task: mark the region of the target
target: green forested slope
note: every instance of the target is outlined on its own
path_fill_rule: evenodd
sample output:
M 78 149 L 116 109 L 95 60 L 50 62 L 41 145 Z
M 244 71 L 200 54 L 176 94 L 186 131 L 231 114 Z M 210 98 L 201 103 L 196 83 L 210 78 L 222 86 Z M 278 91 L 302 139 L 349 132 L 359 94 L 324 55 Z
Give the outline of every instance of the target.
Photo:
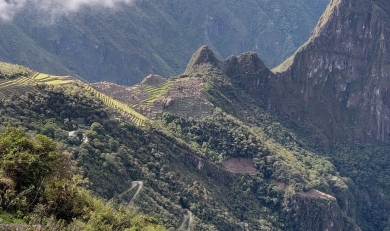
M 135 189 L 122 196 L 135 182 L 141 181 L 143 186 L 131 207 L 156 218 L 159 223 L 170 229 L 177 229 L 183 222 L 193 230 L 236 230 L 248 224 L 250 230 L 384 230 L 388 225 L 387 210 L 389 206 L 387 173 L 388 159 L 386 155 L 389 149 L 388 145 L 380 143 L 354 145 L 349 143 L 333 142 L 316 127 L 307 123 L 298 123 L 290 118 L 278 115 L 265 102 L 252 98 L 258 95 L 258 90 L 252 82 L 266 86 L 272 82 L 272 74 L 255 54 L 250 53 L 222 62 L 218 61 L 209 49 L 202 47 L 191 61 L 181 82 L 196 78 L 203 82 L 204 89 L 202 95 L 216 106 L 211 116 L 195 120 L 166 113 L 159 120 L 147 122 L 144 127 L 135 127 L 124 120 L 116 118 L 115 112 L 106 107 L 103 101 L 79 84 L 60 86 L 40 86 L 32 91 L 6 98 L 0 105 L 2 131 L 9 124 L 22 127 L 30 133 L 44 134 L 61 143 L 63 149 L 71 154 L 91 183 L 90 187 L 95 194 L 109 200 L 126 204 L 134 195 Z M 233 174 L 225 165 L 226 161 L 236 162 L 241 159 L 251 162 L 256 173 L 243 171 Z M 266 95 L 272 93 L 272 88 L 267 92 L 261 92 Z M 242 91 L 249 83 L 252 87 Z
M 138 128 L 123 121 L 115 120 L 111 111 L 104 107 L 104 103 L 78 85 L 61 87 L 40 87 L 38 92 L 13 97 L 1 103 L 2 126 L 9 124 L 24 127 L 28 132 L 44 134 L 61 143 L 63 150 L 69 151 L 91 183 L 91 189 L 98 195 L 108 199 L 126 203 L 136 191 L 131 191 L 127 198 L 117 196 L 131 187 L 133 181 L 142 181 L 144 186 L 134 202 L 133 207 L 146 214 L 157 218 L 158 222 L 169 229 L 179 228 L 184 216 L 191 212 L 191 230 L 239 230 L 246 222 L 251 230 L 340 230 L 354 230 L 356 226 L 348 213 L 342 210 L 335 194 L 348 195 L 348 179 L 341 177 L 330 162 L 317 155 L 277 121 L 269 117 L 267 126 L 249 125 L 217 108 L 211 117 L 196 121 L 169 114 L 143 128 Z M 257 172 L 253 175 L 243 174 L 232 174 L 223 169 L 222 162 L 230 158 L 252 158 Z M 79 118 L 83 118 L 87 127 L 77 130 Z M 68 132 L 76 129 L 76 137 L 69 137 Z M 222 92 L 215 87 L 216 92 Z M 312 218 L 307 218 L 309 212 Z
M 324 0 L 309 1 L 301 0 L 292 2 L 287 0 L 242 2 L 233 0 L 215 1 L 159 1 L 136 1 L 133 6 L 124 6 L 120 9 L 86 8 L 76 13 L 71 13 L 64 16 L 47 14 L 34 5 L 27 5 L 12 21 L 0 23 L 0 48 L 0 60 L 21 64 L 41 72 L 63 75 L 78 75 L 92 81 L 107 80 L 127 84 L 134 84 L 150 73 L 156 73 L 166 77 L 182 72 L 191 54 L 201 45 L 206 44 L 214 48 L 221 58 L 251 50 L 259 52 L 269 66 L 276 66 L 292 53 L 306 40 L 328 1 Z
M 95 197 L 85 187 L 88 181 L 79 176 L 80 171 L 72 159 L 71 155 L 56 143 L 47 137 L 42 135 L 25 134 L 21 128 L 16 128 L 8 126 L 0 135 L 0 213 L 1 220 L 0 225 L 0 230 L 132 230 L 164 230 L 163 226 L 156 225 L 155 219 L 146 216 L 136 215 L 134 211 L 127 211 L 123 206 L 117 211 L 112 204 L 107 204 L 102 200 Z
M 303 115 L 306 111 L 299 111 L 299 107 L 294 107 L 298 102 L 292 98 L 286 99 L 289 92 L 282 94 L 276 90 L 279 86 L 277 77 L 264 65 L 255 53 L 247 53 L 236 57 L 232 57 L 223 62 L 217 60 L 211 51 L 207 47 L 202 47 L 196 52 L 185 73 L 190 77 L 195 76 L 204 78 L 206 82 L 206 96 L 216 105 L 238 118 L 245 123 L 249 123 L 265 140 L 272 140 L 271 147 L 295 166 L 300 166 L 299 162 L 306 163 L 309 169 L 316 169 L 313 160 L 306 161 L 301 155 L 305 156 L 308 152 L 313 152 L 325 158 L 335 165 L 335 170 L 340 174 L 342 181 L 331 176 L 325 177 L 329 186 L 334 190 L 332 195 L 337 198 L 338 206 L 353 219 L 362 230 L 382 230 L 389 227 L 388 220 L 389 203 L 388 170 L 389 159 L 387 157 L 390 150 L 388 143 L 374 140 L 367 140 L 363 143 L 358 142 L 352 143 L 346 137 L 335 139 L 336 134 L 330 135 L 324 132 L 325 130 L 316 126 L 309 121 L 302 120 L 284 115 L 277 110 L 279 106 L 268 99 L 285 99 L 285 103 L 290 103 L 290 108 Z M 359 124 L 349 127 L 355 130 L 361 129 Z M 278 148 L 278 144 L 291 151 L 286 152 Z M 290 154 L 300 160 L 296 163 Z M 321 116 L 321 111 L 316 112 Z

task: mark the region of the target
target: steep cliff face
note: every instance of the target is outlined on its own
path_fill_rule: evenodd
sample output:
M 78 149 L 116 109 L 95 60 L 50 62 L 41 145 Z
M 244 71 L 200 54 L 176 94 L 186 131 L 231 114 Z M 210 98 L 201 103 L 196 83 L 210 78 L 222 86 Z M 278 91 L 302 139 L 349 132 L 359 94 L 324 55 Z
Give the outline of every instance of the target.
M 272 106 L 272 100 L 278 99 L 278 93 L 282 88 L 278 86 L 277 76 L 268 69 L 256 53 L 245 53 L 237 57 L 232 56 L 223 61 L 218 60 L 213 53 L 207 46 L 203 46 L 195 53 L 187 67 L 185 74 L 192 78 L 196 77 L 202 78 L 211 89 L 208 93 L 212 96 L 211 100 L 215 105 L 223 107 L 225 111 L 246 118 L 253 116 L 258 118 L 270 116 L 268 115 L 261 115 L 261 110 L 256 110 L 258 103 L 268 105 L 274 110 L 279 109 L 275 106 Z M 291 191 L 291 185 L 280 182 L 274 179 L 270 181 L 279 191 L 282 195 L 290 195 L 282 198 L 287 206 L 287 210 L 279 209 L 280 215 L 284 220 L 282 230 L 320 230 L 339 231 L 343 230 L 358 231 L 362 229 L 356 224 L 354 211 L 356 207 L 348 196 L 350 192 L 344 181 L 337 177 L 325 178 L 323 191 L 313 189 L 297 192 Z M 290 158 L 287 162 L 292 165 L 296 166 Z M 195 159 L 193 165 L 198 165 L 197 159 Z M 277 128 L 271 133 L 277 133 Z M 332 190 L 325 190 L 328 186 Z M 263 127 L 270 127 L 269 123 L 268 125 Z M 333 183 L 338 180 L 338 184 Z M 276 155 L 280 154 L 278 150 Z
M 383 141 L 390 141 L 390 81 L 389 77 L 390 69 L 389 51 L 390 43 L 390 2 L 383 0 L 370 1 L 366 0 L 333 0 L 329 5 L 307 43 L 298 50 L 293 56 L 278 67 L 273 70 L 279 74 L 278 85 L 280 98 L 273 98 L 271 103 L 280 111 L 299 121 L 308 121 L 313 123 L 334 139 L 347 136 L 350 141 L 357 142 L 373 138 Z

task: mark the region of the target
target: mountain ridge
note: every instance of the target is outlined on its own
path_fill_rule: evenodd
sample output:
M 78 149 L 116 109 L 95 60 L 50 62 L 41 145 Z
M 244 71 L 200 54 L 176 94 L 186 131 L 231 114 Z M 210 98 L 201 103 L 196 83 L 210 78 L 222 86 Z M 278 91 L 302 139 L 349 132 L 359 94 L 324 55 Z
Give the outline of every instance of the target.
M 388 215 L 390 210 L 389 155 L 390 146 L 386 138 L 388 101 L 387 87 L 388 57 L 387 52 L 389 31 L 387 13 L 390 9 L 390 4 L 383 0 L 370 1 L 366 0 L 341 0 L 332 2 L 307 43 L 295 53 L 286 71 L 275 74 L 265 65 L 258 54 L 249 52 L 220 61 L 208 46 L 203 46 L 195 52 L 184 73 L 164 81 L 158 76 L 147 76 L 141 84 L 130 87 L 104 82 L 89 85 L 88 89 L 76 84 L 56 87 L 40 86 L 38 92 L 14 95 L 0 102 L 0 114 L 5 116 L 0 125 L 10 123 L 22 125 L 30 131 L 47 134 L 62 143 L 85 168 L 85 175 L 91 180 L 93 189 L 100 196 L 110 198 L 123 191 L 135 180 L 144 182 L 143 193 L 134 203 L 141 211 L 159 218 L 172 230 L 180 223 L 178 215 L 188 211 L 193 217 L 193 222 L 187 222 L 197 230 L 237 230 L 245 223 L 252 229 L 267 230 L 289 230 L 372 231 L 389 229 Z M 106 108 L 109 103 L 102 93 L 106 94 L 149 119 L 141 126 L 133 126 L 129 118 L 118 116 L 119 107 Z M 66 135 L 78 125 L 76 117 L 83 117 L 87 127 L 79 130 L 74 140 Z
M 293 56 L 293 60 L 287 70 L 279 74 L 281 80 L 291 83 L 291 88 L 284 91 L 294 91 L 293 88 L 301 89 L 302 93 L 294 92 L 294 97 L 308 107 L 312 104 L 320 103 L 331 124 L 330 128 L 337 130 L 336 126 L 341 126 L 358 122 L 363 129 L 362 133 L 357 132 L 348 139 L 359 142 L 371 137 L 383 141 L 389 141 L 388 133 L 389 129 L 389 123 L 387 119 L 389 109 L 386 98 L 388 82 L 386 77 L 389 70 L 389 65 L 386 58 L 389 54 L 386 49 L 390 44 L 385 38 L 389 36 L 389 18 L 386 13 L 390 8 L 384 1 L 353 1 L 343 0 L 333 2 L 314 31 L 310 40 Z M 348 113 L 351 121 L 344 121 L 337 125 L 333 122 L 343 120 L 339 115 L 333 115 L 328 110 Z M 331 99 L 328 103 L 319 101 L 319 97 Z M 320 122 L 314 120 L 319 126 L 324 127 L 324 121 Z M 310 68 L 303 69 L 303 64 Z M 357 115 L 351 114 L 355 109 Z M 326 45 L 332 43 L 336 46 Z M 315 116 L 310 114 L 311 119 Z M 332 105 L 332 102 L 338 102 Z M 326 15 L 331 12 L 330 16 Z
M 107 81 L 129 85 L 137 84 L 144 76 L 152 73 L 167 77 L 181 73 L 185 68 L 189 57 L 202 44 L 208 45 L 219 54 L 218 58 L 226 58 L 232 54 L 238 54 L 250 50 L 260 52 L 271 66 L 275 66 L 299 47 L 309 34 L 321 12 L 326 6 L 328 0 L 316 0 L 314 4 L 307 4 L 309 0 L 301 0 L 293 3 L 286 0 L 278 0 L 269 4 L 265 1 L 238 3 L 232 0 L 212 1 L 201 3 L 193 0 L 186 2 L 162 0 L 164 1 L 136 1 L 132 7 L 125 6 L 120 9 L 107 9 L 81 8 L 79 12 L 55 16 L 42 12 L 32 3 L 23 11 L 15 15 L 13 21 L 0 23 L 1 30 L 5 32 L 0 36 L 2 47 L 0 54 L 1 60 L 21 64 L 41 72 L 84 77 L 92 82 Z
M 217 68 L 231 78 L 244 90 L 251 92 L 251 96 L 262 100 L 268 107 L 292 118 L 297 121 L 312 123 L 324 130 L 328 137 L 345 140 L 349 142 L 362 142 L 368 139 L 375 139 L 383 141 L 390 141 L 388 134 L 390 130 L 390 125 L 388 120 L 390 109 L 387 98 L 389 84 L 386 78 L 389 67 L 387 59 L 388 53 L 386 47 L 390 46 L 386 37 L 390 35 L 386 20 L 390 23 L 386 11 L 389 7 L 382 1 L 376 1 L 372 3 L 365 1 L 352 2 L 346 0 L 332 1 L 323 15 L 309 40 L 292 56 L 279 67 L 269 71 L 257 54 L 245 53 L 237 57 L 232 56 L 223 61 L 218 61 L 207 47 L 200 48 L 193 57 L 185 73 L 202 63 L 208 63 Z M 334 40 L 337 45 L 332 46 Z

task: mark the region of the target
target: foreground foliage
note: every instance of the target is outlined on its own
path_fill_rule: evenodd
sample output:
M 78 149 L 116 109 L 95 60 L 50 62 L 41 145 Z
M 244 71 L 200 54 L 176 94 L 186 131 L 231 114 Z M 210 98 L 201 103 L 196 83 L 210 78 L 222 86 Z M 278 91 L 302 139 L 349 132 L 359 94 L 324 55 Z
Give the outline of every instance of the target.
M 25 224 L 42 225 L 47 230 L 164 230 L 162 226 L 157 226 L 155 220 L 146 216 L 138 215 L 133 211 L 127 211 L 123 206 L 116 210 L 112 204 L 106 204 L 103 200 L 91 195 L 90 191 L 85 188 L 87 181 L 77 174 L 78 169 L 68 153 L 57 147 L 57 143 L 43 135 L 34 135 L 30 136 L 24 133 L 22 129 L 9 126 L 0 135 L 0 205 L 2 211 L 13 215 L 14 219 L 21 218 Z
M 278 140 L 270 138 L 262 127 L 248 126 L 240 120 L 217 109 L 210 118 L 198 121 L 183 118 L 170 114 L 164 115 L 161 121 L 148 124 L 143 128 L 139 128 L 120 120 L 114 119 L 115 114 L 106 107 L 104 103 L 77 85 L 62 87 L 41 87 L 38 94 L 27 94 L 4 101 L 0 109 L 1 121 L 4 126 L 10 123 L 25 127 L 29 132 L 44 134 L 61 143 L 62 149 L 70 154 L 70 159 L 75 159 L 82 168 L 84 177 L 88 177 L 91 189 L 97 194 L 107 199 L 114 198 L 114 202 L 127 203 L 135 191 L 129 191 L 129 195 L 119 196 L 129 188 L 133 181 L 142 181 L 144 186 L 139 196 L 135 199 L 133 207 L 146 214 L 155 217 L 169 229 L 177 229 L 187 214 L 187 209 L 192 212 L 191 230 L 240 230 L 245 222 L 249 223 L 250 227 L 257 230 L 304 230 L 322 227 L 323 221 L 315 227 L 306 220 L 305 210 L 310 210 L 317 205 L 326 206 L 331 205 L 331 211 L 340 216 L 339 221 L 350 223 L 337 209 L 334 201 L 319 197 L 306 197 L 304 193 L 316 189 L 333 195 L 333 189 L 326 180 L 326 176 L 334 176 L 341 183 L 334 188 L 344 188 L 344 181 L 337 174 L 331 163 L 300 146 L 285 132 L 280 133 L 280 139 L 285 140 L 282 146 Z M 78 218 L 70 224 L 86 227 L 95 217 L 80 218 L 82 211 L 74 209 L 73 203 L 79 204 L 80 199 L 72 194 L 68 196 L 54 197 L 63 185 L 73 185 L 68 178 L 52 181 L 46 180 L 50 190 L 46 194 L 42 194 L 46 201 L 58 201 L 58 205 L 49 206 L 50 211 L 59 215 L 63 221 L 69 220 L 74 212 Z M 222 169 L 222 162 L 233 157 L 253 158 L 257 171 L 256 175 L 234 175 Z M 326 220 L 320 210 L 314 210 L 312 216 Z M 81 117 L 86 128 L 79 128 Z M 75 137 L 68 136 L 70 131 L 75 131 Z M 338 222 L 335 227 L 347 227 Z M 281 128 L 277 123 L 274 131 Z M 66 204 L 69 199 L 74 202 Z M 275 132 L 269 130 L 269 135 Z M 267 126 L 267 130 L 274 128 Z
M 133 181 L 142 181 L 144 186 L 131 207 L 149 216 L 155 217 L 170 230 L 176 230 L 183 222 L 194 230 L 240 230 L 247 222 L 251 230 L 324 230 L 331 221 L 335 229 L 354 230 L 357 226 L 353 217 L 358 218 L 357 223 L 366 230 L 377 230 L 386 227 L 386 213 L 378 213 L 382 201 L 386 203 L 386 199 L 379 194 L 388 190 L 385 182 L 386 168 L 379 169 L 378 161 L 388 161 L 382 155 L 388 148 L 379 143 L 376 151 L 368 147 L 359 151 L 354 147 L 337 144 L 331 145 L 314 129 L 300 127 L 263 109 L 243 93 L 239 93 L 232 85 L 226 84 L 226 78 L 216 72 L 205 71 L 208 77 L 208 94 L 221 109 L 217 108 L 210 117 L 199 120 L 190 119 L 171 114 L 164 114 L 160 121 L 155 121 L 139 128 L 117 118 L 116 114 L 90 92 L 77 85 L 63 86 L 39 87 L 37 92 L 13 96 L 1 103 L 0 112 L 1 129 L 8 131 L 7 125 L 22 126 L 29 134 L 27 140 L 31 140 L 31 150 L 40 154 L 34 161 L 34 166 L 35 178 L 13 178 L 15 191 L 18 186 L 28 194 L 30 190 L 40 189 L 37 198 L 27 196 L 27 202 L 20 202 L 14 209 L 10 206 L 8 212 L 28 223 L 38 223 L 68 229 L 94 230 L 98 227 L 121 230 L 129 226 L 134 227 L 138 224 L 151 224 L 156 227 L 154 221 L 123 209 L 117 203 L 127 204 L 134 194 L 135 190 L 123 195 L 131 186 Z M 222 168 L 224 162 L 232 158 L 252 158 L 257 173 L 253 175 L 243 174 L 231 174 Z M 378 158 L 370 165 L 361 165 L 366 155 L 374 151 L 378 153 Z M 113 199 L 112 206 L 92 196 L 86 187 L 105 199 Z M 363 192 L 371 196 L 371 204 L 368 208 L 364 196 L 358 189 L 368 189 L 367 184 L 372 188 Z M 380 178 L 369 181 L 365 178 L 365 171 L 372 176 L 377 169 L 380 174 Z M 35 134 L 43 134 L 60 143 L 60 149 L 44 136 Z M 76 174 L 82 174 L 90 180 L 89 184 Z M 10 142 L 18 136 L 12 135 L 5 139 Z M 185 219 L 191 211 L 191 225 Z M 34 182 L 34 189 L 30 189 L 29 182 Z M 352 153 L 359 155 L 351 160 Z M 47 214 L 42 218 L 36 214 Z M 41 165 L 44 159 L 48 165 Z M 320 157 L 319 153 L 330 157 Z M 72 167 L 58 168 L 63 165 Z

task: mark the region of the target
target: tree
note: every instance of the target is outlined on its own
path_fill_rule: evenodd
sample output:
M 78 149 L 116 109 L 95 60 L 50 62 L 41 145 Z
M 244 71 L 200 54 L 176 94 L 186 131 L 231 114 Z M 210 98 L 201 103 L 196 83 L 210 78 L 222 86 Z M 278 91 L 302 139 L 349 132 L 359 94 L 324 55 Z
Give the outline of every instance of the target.
M 59 159 L 59 155 L 57 151 L 57 144 L 46 136 L 40 135 L 35 135 L 34 137 L 30 138 L 23 132 L 21 128 L 18 128 L 7 126 L 6 130 L 2 133 L 0 133 L 0 158 L 1 178 L 10 179 L 14 182 L 16 190 L 24 189 L 32 185 L 36 187 L 41 184 L 42 180 L 51 173 Z

